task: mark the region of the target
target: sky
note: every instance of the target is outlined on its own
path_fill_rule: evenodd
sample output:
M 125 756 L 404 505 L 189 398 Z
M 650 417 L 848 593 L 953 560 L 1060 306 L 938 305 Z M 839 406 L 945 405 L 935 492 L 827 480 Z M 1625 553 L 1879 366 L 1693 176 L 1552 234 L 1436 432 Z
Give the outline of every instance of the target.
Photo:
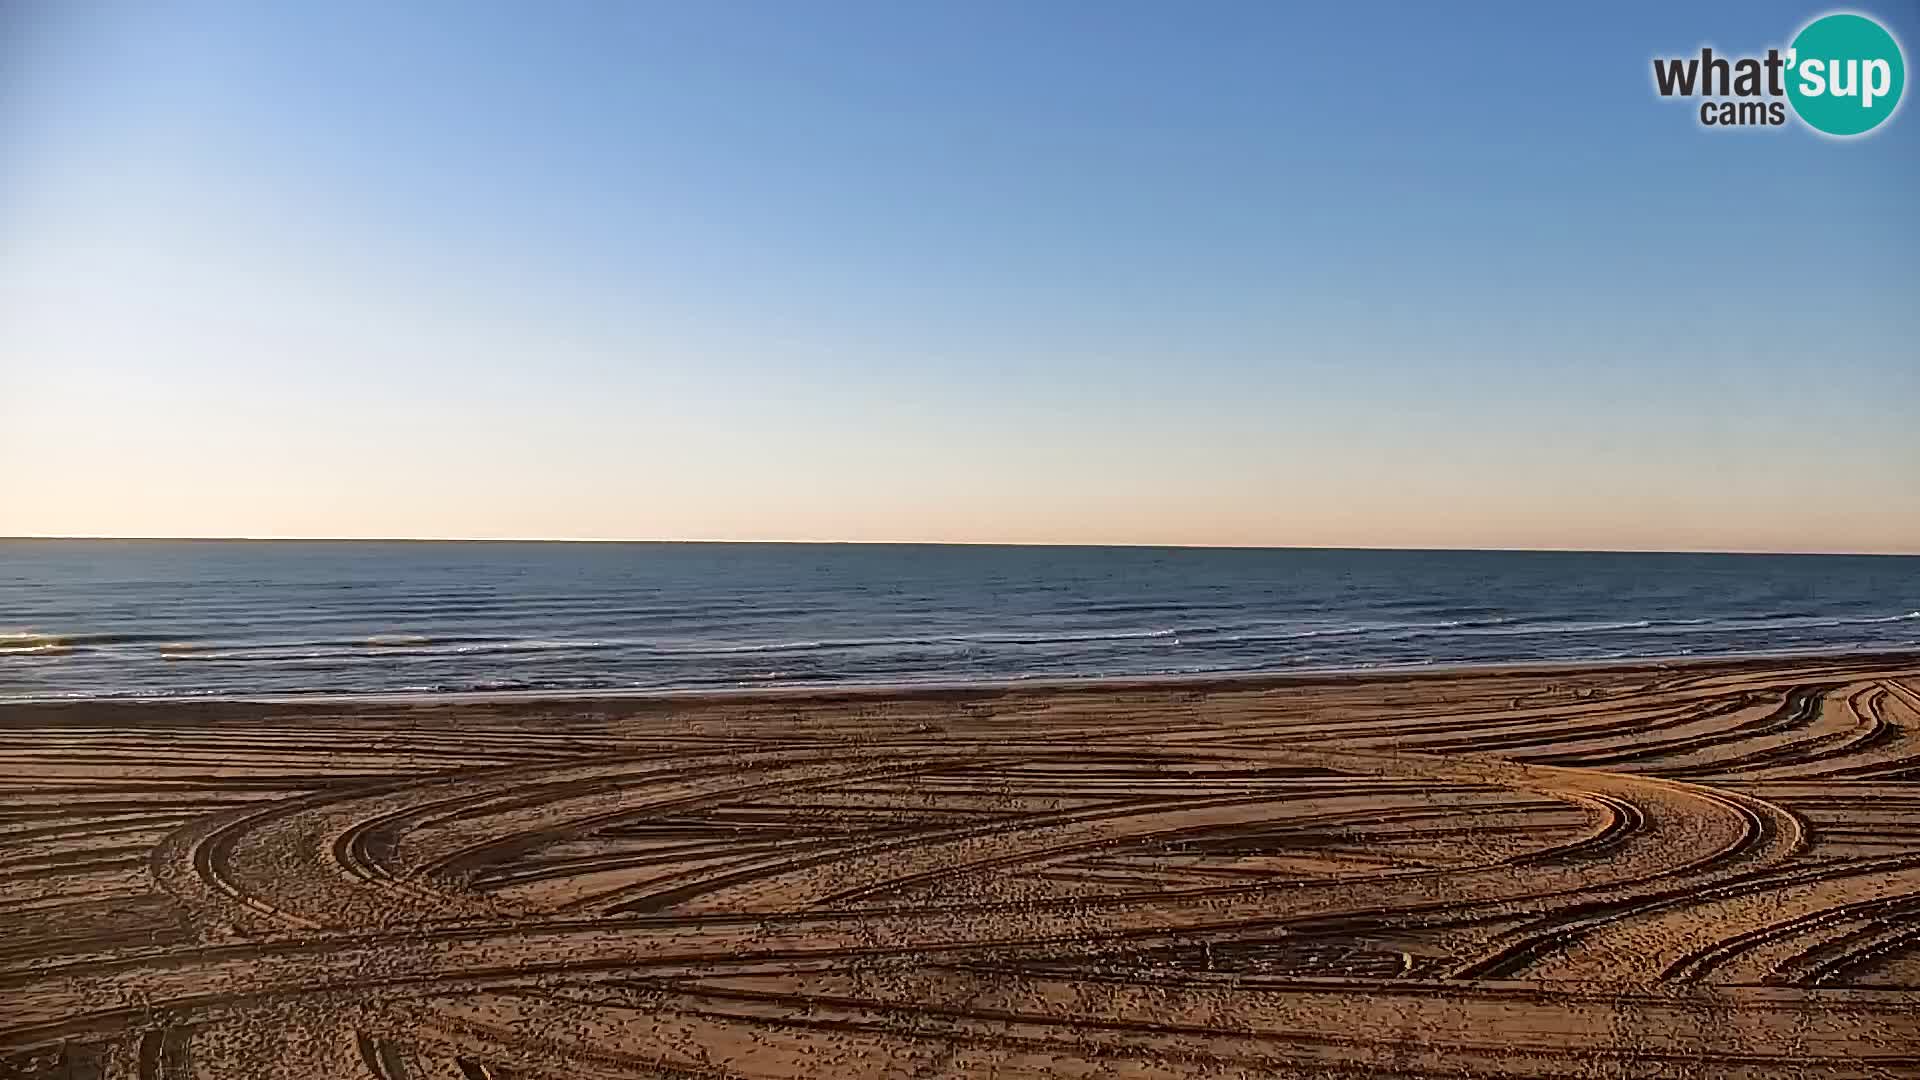
M 506 537 L 1920 552 L 1920 118 L 1909 105 L 1870 137 L 1834 141 L 1802 128 L 1714 131 L 1652 89 L 1651 57 L 1780 47 L 1825 6 L 1765 3 L 1295 5 L 1091 0 L 597 2 L 14 0 L 0 19 L 0 535 Z M 1892 28 L 1914 60 L 1920 9 L 1892 3 L 1856 8 Z

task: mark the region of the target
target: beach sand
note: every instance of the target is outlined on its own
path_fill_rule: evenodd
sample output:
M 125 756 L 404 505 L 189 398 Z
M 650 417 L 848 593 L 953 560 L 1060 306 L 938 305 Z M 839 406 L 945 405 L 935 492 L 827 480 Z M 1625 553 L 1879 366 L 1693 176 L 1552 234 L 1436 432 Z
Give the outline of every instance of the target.
M 383 1078 L 733 1077 L 1920 1077 L 1920 657 L 1861 657 L 1174 683 L 653 698 L 14 704 L 0 713 L 0 1076 Z

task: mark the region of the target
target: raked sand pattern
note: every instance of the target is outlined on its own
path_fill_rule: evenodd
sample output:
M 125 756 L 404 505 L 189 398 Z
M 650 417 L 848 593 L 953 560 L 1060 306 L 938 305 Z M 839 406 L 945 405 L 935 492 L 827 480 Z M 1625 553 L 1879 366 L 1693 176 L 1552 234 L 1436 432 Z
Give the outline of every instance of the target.
M 1920 660 L 1857 658 L 1128 686 L 657 699 L 12 705 L 0 720 L 0 1075 L 59 1078 L 1066 1077 L 1920 1077 Z

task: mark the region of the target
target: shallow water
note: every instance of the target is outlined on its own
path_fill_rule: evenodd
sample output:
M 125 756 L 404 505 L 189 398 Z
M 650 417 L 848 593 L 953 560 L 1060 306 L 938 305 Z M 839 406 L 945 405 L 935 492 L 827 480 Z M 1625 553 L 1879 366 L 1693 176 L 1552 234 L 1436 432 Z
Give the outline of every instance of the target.
M 1243 672 L 1417 664 L 1623 658 L 1920 646 L 1920 557 L 799 545 L 0 540 L 0 697 L 392 691 L 658 689 Z

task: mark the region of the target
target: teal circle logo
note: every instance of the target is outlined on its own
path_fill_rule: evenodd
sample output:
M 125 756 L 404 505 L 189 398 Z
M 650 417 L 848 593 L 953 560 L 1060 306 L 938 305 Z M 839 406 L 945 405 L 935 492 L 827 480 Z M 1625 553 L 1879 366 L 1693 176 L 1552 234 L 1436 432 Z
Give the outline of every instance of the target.
M 1904 86 L 1904 59 L 1897 40 L 1875 20 L 1857 14 L 1837 13 L 1818 18 L 1801 30 L 1792 43 L 1788 56 L 1787 94 L 1795 112 L 1806 124 L 1828 135 L 1845 137 L 1863 134 L 1883 123 L 1897 108 Z

